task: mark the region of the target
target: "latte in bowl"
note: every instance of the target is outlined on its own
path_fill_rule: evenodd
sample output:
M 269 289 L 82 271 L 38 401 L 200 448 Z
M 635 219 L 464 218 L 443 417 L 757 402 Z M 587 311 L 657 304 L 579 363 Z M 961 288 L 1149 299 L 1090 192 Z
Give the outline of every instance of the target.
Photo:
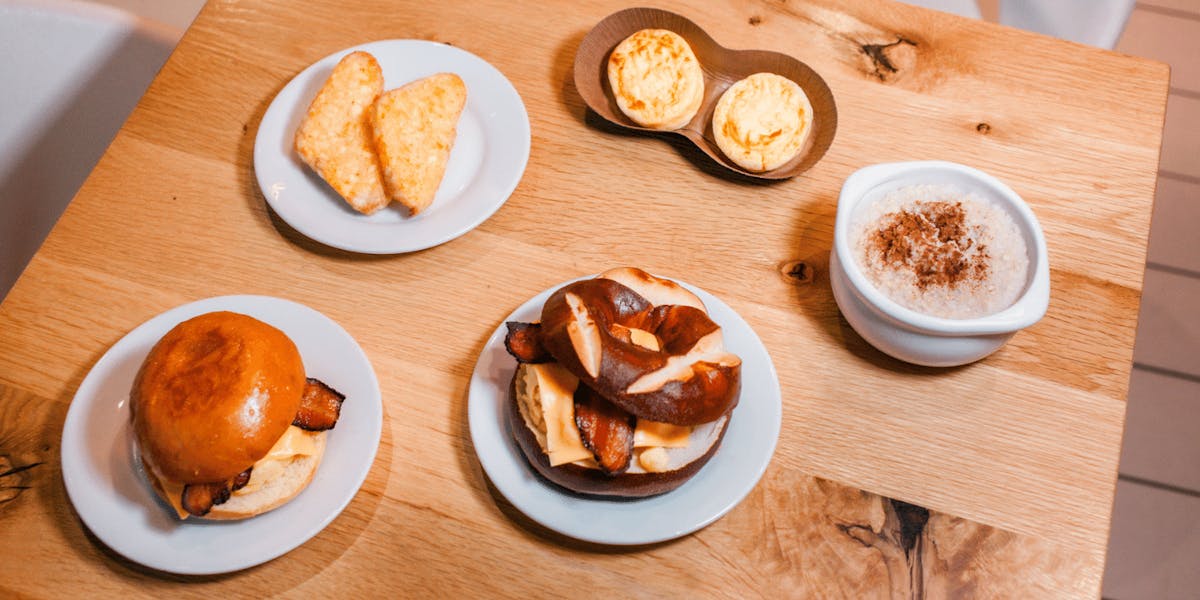
M 878 200 L 859 210 L 850 227 L 852 250 L 858 266 L 874 287 L 892 300 L 911 310 L 937 317 L 960 319 L 977 318 L 996 313 L 1013 304 L 1026 287 L 1029 263 L 1027 245 L 1019 227 L 1004 209 L 974 194 L 952 185 L 923 184 L 903 187 L 887 192 Z
M 1017 331 L 1040 320 L 1049 305 L 1049 270 L 1044 235 L 1030 207 L 1005 184 L 981 171 L 954 163 L 930 161 L 873 165 L 860 170 L 846 179 L 839 200 L 830 278 L 836 302 L 849 323 L 864 339 L 884 352 L 905 361 L 928 366 L 952 366 L 977 361 L 998 349 Z

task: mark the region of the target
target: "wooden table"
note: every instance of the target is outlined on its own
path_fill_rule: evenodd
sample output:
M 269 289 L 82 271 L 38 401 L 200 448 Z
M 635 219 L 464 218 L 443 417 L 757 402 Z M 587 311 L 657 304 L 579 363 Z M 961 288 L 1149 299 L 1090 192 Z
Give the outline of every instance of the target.
M 495 594 L 537 598 L 572 594 L 880 597 L 916 594 L 1023 597 L 1098 596 L 1104 563 L 1168 77 L 1164 65 L 885 1 L 659 2 L 693 19 L 727 47 L 776 49 L 805 61 L 825 77 L 839 102 L 838 136 L 824 160 L 800 177 L 770 186 L 734 180 L 682 142 L 619 132 L 588 116 L 570 77 L 575 49 L 592 24 L 625 5 L 615 2 L 559 3 L 224 0 L 206 6 L 0 311 L 0 595 L 369 595 Z M 232 575 L 193 579 L 153 573 L 114 554 L 85 530 L 65 496 L 60 467 L 60 431 L 73 394 L 94 362 L 126 332 L 165 309 L 206 297 L 241 292 L 299 300 L 339 321 L 367 351 L 381 380 L 385 411 L 382 443 L 367 482 L 342 515 L 315 538 L 280 559 Z M 694 535 L 651 547 L 613 550 L 580 544 L 538 527 L 500 497 L 481 472 L 466 426 L 467 379 L 486 337 L 509 311 L 537 292 L 569 278 L 628 263 L 682 279 L 722 297 L 754 327 L 773 356 L 783 390 L 783 428 L 773 461 L 755 491 L 730 514 Z M 534 136 L 528 170 L 509 202 L 481 227 L 445 245 L 408 255 L 369 257 L 332 250 L 306 239 L 271 215 L 257 187 L 250 162 L 255 132 L 268 103 L 289 79 L 316 59 L 348 46 L 386 37 L 434 39 L 469 50 L 504 71 L 525 100 Z M 869 163 L 910 159 L 949 159 L 971 164 L 1004 179 L 1031 204 L 1044 226 L 1051 254 L 1053 298 L 1045 319 L 980 364 L 945 370 L 908 367 L 872 350 L 839 316 L 826 277 L 837 193 L 846 175 Z M 796 260 L 816 276 L 807 282 L 788 275 Z

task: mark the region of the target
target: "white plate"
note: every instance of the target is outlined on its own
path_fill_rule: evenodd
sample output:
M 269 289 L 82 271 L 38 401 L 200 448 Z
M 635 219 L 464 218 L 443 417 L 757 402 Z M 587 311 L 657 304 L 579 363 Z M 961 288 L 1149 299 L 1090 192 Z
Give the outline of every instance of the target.
M 268 561 L 293 549 L 319 532 L 342 511 L 359 489 L 373 463 L 381 433 L 382 407 L 378 381 L 365 353 L 343 328 L 317 311 L 286 300 L 261 296 L 227 296 L 201 300 L 172 309 L 145 322 L 113 345 L 89 372 L 75 395 L 65 420 L 61 453 L 63 476 L 68 495 L 84 523 L 101 541 L 126 558 L 158 570 L 184 574 L 211 574 L 235 571 Z M 328 433 L 326 454 L 311 484 L 288 504 L 262 515 L 242 521 L 178 520 L 171 509 L 157 498 L 134 456 L 133 437 L 127 400 L 135 375 L 152 346 L 174 325 L 191 317 L 220 309 L 251 315 L 286 332 L 296 344 L 302 356 L 308 376 L 318 378 L 346 395 L 339 423 Z
M 496 488 L 517 508 L 537 522 L 553 530 L 584 541 L 613 545 L 649 544 L 677 538 L 707 526 L 736 506 L 756 485 L 772 457 L 781 425 L 781 394 L 776 372 L 764 345 L 747 323 L 725 303 L 704 291 L 680 282 L 704 301 L 714 321 L 723 327 L 726 348 L 742 358 L 742 391 L 721 447 L 699 473 L 679 488 L 659 496 L 634 500 L 605 500 L 574 495 L 540 479 L 527 462 L 508 427 L 505 404 L 511 400 L 508 389 L 517 363 L 504 349 L 505 325 L 501 324 L 488 339 L 470 381 L 468 414 L 472 441 L 482 467 Z M 546 298 L 565 283 L 545 291 L 520 306 L 505 321 L 537 321 Z
M 386 254 L 414 251 L 444 243 L 478 226 L 502 206 L 521 179 L 530 151 L 530 125 L 524 105 L 513 85 L 494 67 L 467 51 L 441 43 L 419 40 L 386 40 L 356 46 L 327 56 L 301 72 L 279 92 L 263 116 L 255 141 L 254 166 L 261 192 L 277 215 L 302 234 L 330 246 L 361 253 Z M 444 177 L 432 206 L 413 218 L 396 202 L 370 216 L 359 214 L 298 158 L 293 149 L 293 136 L 310 103 L 338 61 L 346 54 L 360 49 L 375 55 L 383 72 L 386 90 L 440 72 L 455 72 L 465 81 L 468 99 L 458 125 L 457 136 Z

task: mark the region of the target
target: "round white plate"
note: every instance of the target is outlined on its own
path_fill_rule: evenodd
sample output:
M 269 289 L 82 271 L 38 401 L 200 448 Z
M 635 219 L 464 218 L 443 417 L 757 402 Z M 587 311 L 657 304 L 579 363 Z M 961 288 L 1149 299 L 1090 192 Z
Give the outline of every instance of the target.
M 261 191 L 276 214 L 300 233 L 329 246 L 362 253 L 387 254 L 415 251 L 444 243 L 476 227 L 501 207 L 519 182 L 527 164 L 530 147 L 530 125 L 524 105 L 513 85 L 495 68 L 470 52 L 445 44 L 420 40 L 385 40 L 352 47 L 327 56 L 298 74 L 280 91 L 266 111 L 256 134 L 253 163 Z M 445 174 L 432 205 L 414 218 L 395 202 L 368 217 L 357 212 L 299 159 L 293 148 L 293 136 L 310 103 L 338 61 L 346 54 L 358 50 L 369 52 L 379 61 L 387 90 L 439 72 L 457 73 L 467 86 L 467 99 Z
M 470 381 L 468 414 L 472 441 L 482 467 L 497 489 L 524 514 L 550 529 L 581 540 L 608 545 L 633 545 L 654 543 L 680 537 L 707 526 L 736 506 L 756 485 L 772 457 L 781 425 L 781 394 L 776 372 L 764 345 L 747 323 L 725 303 L 704 291 L 680 282 L 704 301 L 714 321 L 723 327 L 726 349 L 742 357 L 742 392 L 721 447 L 697 475 L 676 490 L 655 497 L 633 500 L 605 500 L 571 494 L 541 479 L 527 462 L 508 427 L 506 403 L 511 401 L 508 389 L 517 364 L 504 348 L 505 325 L 501 324 L 488 339 Z M 505 321 L 537 321 L 546 298 L 561 285 L 548 289 L 520 306 Z
M 65 420 L 61 452 L 63 476 L 68 495 L 84 523 L 105 544 L 128 559 L 158 570 L 183 574 L 211 574 L 229 572 L 260 564 L 286 553 L 318 533 L 340 513 L 358 491 L 373 462 L 381 435 L 382 407 L 378 381 L 365 353 L 341 326 L 313 309 L 282 299 L 260 296 L 224 296 L 193 302 L 165 312 L 140 325 L 111 347 L 89 372 L 76 393 Z M 325 456 L 311 484 L 290 502 L 273 511 L 243 521 L 178 520 L 173 511 L 155 495 L 135 455 L 127 400 L 137 371 L 153 345 L 174 325 L 191 317 L 220 309 L 251 315 L 284 331 L 298 345 L 308 376 L 318 378 L 346 395 L 339 423 L 328 434 Z

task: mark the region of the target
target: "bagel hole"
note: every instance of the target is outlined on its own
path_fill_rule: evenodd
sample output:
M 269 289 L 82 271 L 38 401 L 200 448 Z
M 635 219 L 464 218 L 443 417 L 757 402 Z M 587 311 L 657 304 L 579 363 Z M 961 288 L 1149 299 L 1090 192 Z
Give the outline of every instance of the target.
M 642 329 L 626 327 L 626 326 L 614 323 L 610 327 L 610 333 L 616 338 L 624 342 L 632 344 L 653 351 L 657 352 L 662 350 L 662 345 L 659 339 L 654 333 Z

